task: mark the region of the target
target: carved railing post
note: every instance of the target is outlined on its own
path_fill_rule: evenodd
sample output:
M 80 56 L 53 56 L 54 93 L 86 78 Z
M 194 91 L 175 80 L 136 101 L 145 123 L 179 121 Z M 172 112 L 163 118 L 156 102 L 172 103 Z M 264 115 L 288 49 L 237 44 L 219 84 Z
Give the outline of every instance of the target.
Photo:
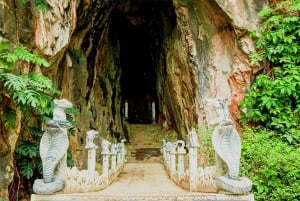
M 123 149 L 121 143 L 117 143 L 116 152 L 117 150 L 117 157 L 116 162 L 117 160 L 117 165 L 120 165 L 122 163 L 123 159 Z
M 171 145 L 172 143 L 171 142 L 167 142 L 166 145 L 166 165 L 168 170 L 170 171 L 171 159 Z
M 191 132 L 189 132 L 189 167 L 190 187 L 190 191 L 196 191 L 197 189 L 198 174 L 197 173 L 198 165 L 197 161 L 198 161 L 197 155 L 197 151 L 200 146 L 199 142 L 198 141 L 198 137 L 195 129 L 193 128 Z
M 174 175 L 174 173 L 176 170 L 176 144 L 174 143 L 170 143 L 170 148 L 169 146 L 170 154 L 169 152 L 170 156 L 170 167 L 171 175 Z
M 101 154 L 103 158 L 103 162 L 102 173 L 105 178 L 108 179 L 109 175 L 109 157 L 111 153 L 110 154 L 109 147 L 111 144 L 110 142 L 106 140 L 102 140 L 101 146 L 102 150 Z
M 125 143 L 126 139 L 122 139 L 120 143 L 118 143 L 120 155 L 120 163 L 126 162 L 125 161 L 126 150 Z
M 178 177 L 181 178 L 184 174 L 185 169 L 184 164 L 184 156 L 186 153 L 186 151 L 184 147 L 185 147 L 185 142 L 181 140 L 179 140 L 175 143 L 177 144 L 177 148 L 178 162 L 177 166 L 178 170 Z
M 163 145 L 161 151 L 163 157 L 163 161 L 166 166 L 166 152 L 167 142 L 164 138 L 163 143 Z
M 114 170 L 116 169 L 117 163 L 117 153 L 119 156 L 118 152 L 118 148 L 117 144 L 112 144 L 111 147 L 111 169 Z
M 93 139 L 94 141 L 94 138 L 98 137 L 98 132 L 94 130 L 91 130 L 87 132 L 86 137 L 86 145 L 85 147 L 88 151 L 88 172 L 90 177 L 93 179 L 96 168 L 96 150 L 98 147 L 98 146 L 94 144 Z

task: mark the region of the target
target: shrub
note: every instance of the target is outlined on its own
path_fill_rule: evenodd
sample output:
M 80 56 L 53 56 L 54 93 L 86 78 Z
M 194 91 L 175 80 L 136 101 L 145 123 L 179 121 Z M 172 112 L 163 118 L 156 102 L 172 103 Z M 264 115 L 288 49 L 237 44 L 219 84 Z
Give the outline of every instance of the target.
M 293 201 L 300 200 L 300 156 L 300 148 L 291 145 L 277 137 L 276 133 L 263 128 L 255 129 L 246 128 L 243 134 L 242 152 L 241 161 L 241 174 L 249 177 L 253 183 L 253 192 L 255 196 L 255 200 L 270 201 Z
M 270 69 L 268 74 L 261 74 L 256 77 L 256 80 L 251 87 L 250 92 L 245 95 L 245 99 L 240 106 L 248 111 L 240 118 L 244 122 L 253 122 L 258 123 L 270 129 L 275 130 L 281 135 L 284 135 L 286 140 L 293 144 L 298 144 L 300 140 L 300 59 L 299 55 L 300 51 L 300 0 L 283 0 L 271 7 L 263 10 L 259 14 L 262 19 L 262 25 L 259 30 L 253 32 L 252 37 L 258 34 L 259 38 L 256 41 L 256 51 L 251 54 L 251 62 L 264 64 L 268 60 Z

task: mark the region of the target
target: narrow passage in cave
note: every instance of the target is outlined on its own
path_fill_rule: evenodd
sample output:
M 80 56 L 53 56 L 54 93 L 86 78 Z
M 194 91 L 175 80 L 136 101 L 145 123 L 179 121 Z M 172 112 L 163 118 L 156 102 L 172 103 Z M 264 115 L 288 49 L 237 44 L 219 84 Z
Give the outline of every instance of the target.
M 122 105 L 125 117 L 125 102 L 128 102 L 128 119 L 129 123 L 137 123 L 148 124 L 153 123 L 153 117 L 157 118 L 157 114 L 159 110 L 157 91 L 157 79 L 158 61 L 162 54 L 159 52 L 162 50 L 163 30 L 163 23 L 162 16 L 165 11 L 171 8 L 173 9 L 171 1 L 167 0 L 161 1 L 131 0 L 129 4 L 122 0 L 119 5 L 112 14 L 110 32 L 113 42 L 120 50 L 120 66 L 122 70 L 121 81 L 121 89 Z

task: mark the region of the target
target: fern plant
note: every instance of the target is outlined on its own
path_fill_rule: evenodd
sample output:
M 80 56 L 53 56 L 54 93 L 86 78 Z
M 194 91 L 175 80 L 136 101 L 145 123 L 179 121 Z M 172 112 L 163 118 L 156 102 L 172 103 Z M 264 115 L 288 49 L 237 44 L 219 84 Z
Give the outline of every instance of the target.
M 35 127 L 28 127 L 26 132 L 27 136 L 31 136 L 30 137 L 29 139 L 20 140 L 18 145 L 15 151 L 15 158 L 17 165 L 20 169 L 21 173 L 26 179 L 30 179 L 33 177 L 39 177 L 42 173 L 42 164 L 41 160 L 39 156 L 39 142 L 43 133 L 41 130 Z
M 41 74 L 42 73 L 33 72 L 22 74 L 17 74 L 16 71 L 17 62 L 26 62 L 48 67 L 49 63 L 45 60 L 31 53 L 24 47 L 19 46 L 15 47 L 15 48 L 6 43 L 0 43 L 0 81 L 3 87 L 2 93 L 9 94 L 10 98 L 12 98 L 16 104 L 24 114 L 40 114 L 38 115 L 49 114 L 52 110 L 52 104 L 53 97 L 58 96 L 60 92 L 53 87 L 51 80 Z

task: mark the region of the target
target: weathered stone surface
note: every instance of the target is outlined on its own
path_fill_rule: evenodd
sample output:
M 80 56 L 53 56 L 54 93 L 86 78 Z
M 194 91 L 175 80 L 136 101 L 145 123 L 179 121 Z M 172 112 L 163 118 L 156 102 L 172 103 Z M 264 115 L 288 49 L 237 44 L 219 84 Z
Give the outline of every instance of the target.
M 39 50 L 41 50 L 44 55 L 54 56 L 65 47 L 67 46 L 69 42 L 76 25 L 76 0 L 65 0 L 61 1 L 49 0 L 45 0 L 49 5 L 50 9 L 44 12 L 38 11 L 35 12 L 36 16 L 35 35 L 35 44 Z
M 261 9 L 264 5 L 266 1 L 254 0 L 246 0 L 248 1 L 242 0 L 215 0 L 216 2 L 228 16 L 233 22 L 234 26 L 239 29 L 247 30 L 256 29 L 259 22 L 257 16 L 257 9 Z

